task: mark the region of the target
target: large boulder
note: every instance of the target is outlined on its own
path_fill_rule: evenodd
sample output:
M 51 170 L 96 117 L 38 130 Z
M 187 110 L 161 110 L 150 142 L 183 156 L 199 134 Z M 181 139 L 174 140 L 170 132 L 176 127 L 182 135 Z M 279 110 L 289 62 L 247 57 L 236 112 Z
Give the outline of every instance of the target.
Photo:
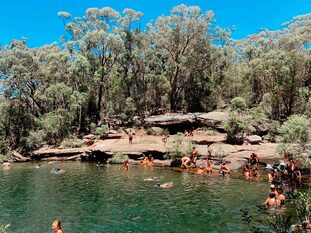
M 161 127 L 151 127 L 150 130 L 152 135 L 158 135 L 156 136 L 163 135 L 164 131 Z
M 224 131 L 224 124 L 228 119 L 228 113 L 226 112 L 210 112 L 208 113 L 198 114 L 197 117 L 199 123 L 206 126 L 206 127 L 210 127 L 217 130 Z
M 195 123 L 196 121 L 196 115 L 192 113 L 185 114 L 173 113 L 168 113 L 162 115 L 152 116 L 145 118 L 146 125 L 147 124 L 153 126 L 166 126 L 171 125 L 184 124 Z
M 258 144 L 262 142 L 262 137 L 261 137 L 257 135 L 250 135 L 245 138 L 249 141 L 250 144 Z
M 85 136 L 84 135 L 83 139 L 90 140 L 95 140 L 96 139 L 96 135 L 90 134 L 89 134 Z

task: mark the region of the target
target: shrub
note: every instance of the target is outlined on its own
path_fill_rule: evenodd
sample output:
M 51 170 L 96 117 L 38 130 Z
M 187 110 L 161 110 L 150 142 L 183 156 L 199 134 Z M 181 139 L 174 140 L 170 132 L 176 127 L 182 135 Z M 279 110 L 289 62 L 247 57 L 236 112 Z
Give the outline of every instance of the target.
M 104 137 L 108 135 L 109 130 L 107 126 L 105 125 L 101 125 L 100 127 L 96 127 L 95 129 L 95 133 L 101 137 Z
M 83 140 L 78 139 L 74 138 L 69 138 L 64 140 L 63 140 L 61 144 L 62 147 L 67 148 L 79 148 L 83 146 L 84 144 Z
M 279 134 L 280 124 L 278 121 L 272 121 L 272 122 L 268 124 L 268 140 L 272 142 L 275 142 L 276 138 L 277 135 Z
M 308 141 L 310 132 L 310 122 L 305 116 L 293 115 L 288 118 L 288 119 L 282 126 L 280 129 L 280 135 L 281 133 L 282 141 L 285 143 L 296 143 L 294 142 L 300 143 L 303 147 L 307 141 Z
M 234 111 L 239 110 L 244 111 L 246 108 L 246 104 L 245 100 L 241 97 L 237 97 L 233 98 L 230 102 L 230 109 Z
M 240 114 L 236 112 L 231 112 L 228 119 L 225 123 L 224 127 L 227 133 L 227 141 L 230 143 L 240 143 L 242 140 L 245 134 L 249 133 L 255 130 L 254 128 L 251 124 L 251 117 L 248 115 Z
M 113 164 L 121 164 L 125 161 L 129 159 L 128 155 L 125 155 L 121 153 L 116 153 L 118 154 L 114 154 L 111 159 L 110 157 L 107 161 L 108 163 Z
M 44 141 L 45 135 L 43 130 L 39 130 L 37 131 L 31 131 L 29 134 L 29 135 L 26 140 L 26 149 L 29 150 L 35 150 L 41 147 L 44 143 Z
M 186 155 L 186 156 L 191 154 L 191 152 L 193 145 L 191 141 L 188 137 L 184 137 L 183 134 L 179 133 L 175 135 L 172 141 L 167 144 L 166 149 L 166 158 L 172 159 L 174 162 L 174 160 L 178 160 L 182 157 Z

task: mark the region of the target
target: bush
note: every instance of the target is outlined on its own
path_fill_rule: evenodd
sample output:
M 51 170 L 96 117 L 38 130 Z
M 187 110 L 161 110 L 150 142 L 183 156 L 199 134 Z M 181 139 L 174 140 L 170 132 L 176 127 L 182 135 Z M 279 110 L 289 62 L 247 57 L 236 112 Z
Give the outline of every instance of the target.
M 227 121 L 225 122 L 224 127 L 227 133 L 227 141 L 230 143 L 241 143 L 245 134 L 249 133 L 254 131 L 255 129 L 251 124 L 251 116 L 237 113 L 238 112 L 231 112 Z
M 191 152 L 193 145 L 191 141 L 188 137 L 184 137 L 183 134 L 179 133 L 175 135 L 172 141 L 167 144 L 166 151 L 166 158 L 174 160 L 178 160 L 182 157 L 184 156 L 188 156 L 192 153 Z
M 44 141 L 45 135 L 43 130 L 39 130 L 37 131 L 31 131 L 26 139 L 26 149 L 29 150 L 35 150 L 41 147 L 44 143 Z
M 107 126 L 105 125 L 101 125 L 100 127 L 96 127 L 95 129 L 95 133 L 101 137 L 104 137 L 108 135 L 109 130 Z
M 84 144 L 83 140 L 78 139 L 74 138 L 68 138 L 70 139 L 66 139 L 62 141 L 61 146 L 65 148 L 79 148 L 83 146 Z
M 108 163 L 113 164 L 121 164 L 125 161 L 129 159 L 128 155 L 125 155 L 121 153 L 116 153 L 118 154 L 114 154 L 111 159 L 110 157 L 107 161 Z
M 268 124 L 268 140 L 272 142 L 275 142 L 276 138 L 277 135 L 279 134 L 280 124 L 278 121 L 272 121 L 272 122 Z
M 246 104 L 245 100 L 241 97 L 237 97 L 233 98 L 230 102 L 230 109 L 234 111 L 239 110 L 244 111 L 246 108 Z
M 305 116 L 293 115 L 288 118 L 288 119 L 282 126 L 280 130 L 281 138 L 282 136 L 282 141 L 285 143 L 299 143 L 303 146 L 308 141 L 310 132 L 310 122 Z

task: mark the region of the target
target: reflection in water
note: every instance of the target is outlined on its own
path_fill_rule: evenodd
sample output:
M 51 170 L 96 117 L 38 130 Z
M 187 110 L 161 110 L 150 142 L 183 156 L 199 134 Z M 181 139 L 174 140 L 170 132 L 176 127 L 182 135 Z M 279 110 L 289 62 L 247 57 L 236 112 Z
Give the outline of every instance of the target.
M 66 232 L 245 232 L 247 228 L 241 222 L 240 209 L 262 203 L 266 198 L 268 187 L 268 183 L 254 182 L 250 183 L 242 180 L 226 178 L 219 176 L 198 176 L 187 173 L 180 173 L 159 168 L 150 169 L 132 166 L 130 171 L 119 170 L 120 166 L 110 166 L 105 168 L 97 167 L 96 164 L 82 163 L 61 163 L 56 165 L 67 172 L 63 175 L 53 175 L 49 173 L 53 165 L 41 164 L 41 169 L 35 169 L 33 164 L 15 164 L 6 175 L 4 170 L 0 175 L 1 190 L 0 195 L 0 223 L 10 223 L 10 232 L 32 232 L 36 233 L 51 232 L 50 226 L 53 219 L 61 219 Z M 150 178 L 161 178 L 159 183 L 173 182 L 173 187 L 166 189 L 161 189 L 155 186 L 156 182 L 147 182 L 143 179 Z

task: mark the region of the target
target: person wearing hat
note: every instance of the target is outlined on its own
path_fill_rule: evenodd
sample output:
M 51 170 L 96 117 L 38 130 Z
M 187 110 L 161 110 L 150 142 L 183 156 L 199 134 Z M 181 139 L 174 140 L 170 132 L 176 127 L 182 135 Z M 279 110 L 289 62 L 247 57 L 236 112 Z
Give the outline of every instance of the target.
M 276 193 L 271 193 L 273 192 L 269 193 L 269 196 L 264 203 L 265 206 L 270 207 L 276 207 L 280 206 L 280 202 L 277 198 L 275 194 Z

